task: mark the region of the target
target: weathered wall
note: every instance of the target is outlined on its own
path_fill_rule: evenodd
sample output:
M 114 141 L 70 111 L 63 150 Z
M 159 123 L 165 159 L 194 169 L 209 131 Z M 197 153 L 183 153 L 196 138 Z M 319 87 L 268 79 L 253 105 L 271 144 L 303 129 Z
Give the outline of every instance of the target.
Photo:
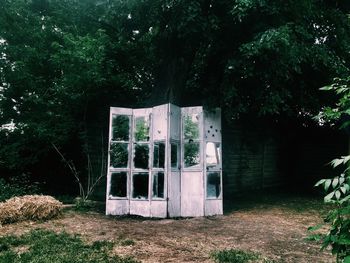
M 283 176 L 280 172 L 279 166 L 281 162 L 279 152 L 280 150 L 278 134 L 274 133 L 266 133 L 265 131 L 255 130 L 236 124 L 237 125 L 223 127 L 223 163 L 224 199 L 231 199 L 235 194 L 247 191 L 271 187 L 275 187 L 283 184 L 284 180 Z
M 336 175 L 336 172 L 327 163 L 337 157 L 347 154 L 347 137 L 344 133 L 334 130 L 318 127 L 286 127 L 282 128 L 278 127 L 259 128 L 245 127 L 239 124 L 234 124 L 230 126 L 226 124 L 223 128 L 223 167 L 224 189 L 224 200 L 234 199 L 237 194 L 242 194 L 254 190 L 259 190 L 269 188 L 279 188 L 292 191 L 305 191 L 310 192 L 314 191 L 313 185 L 320 179 Z

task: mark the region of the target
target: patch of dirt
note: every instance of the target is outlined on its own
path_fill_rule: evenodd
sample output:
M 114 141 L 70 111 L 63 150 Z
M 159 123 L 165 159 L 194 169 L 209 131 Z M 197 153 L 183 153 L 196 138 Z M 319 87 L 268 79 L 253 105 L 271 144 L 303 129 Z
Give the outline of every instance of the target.
M 307 198 L 296 198 L 244 206 L 231 209 L 222 216 L 181 219 L 172 219 L 156 220 L 128 217 L 117 218 L 105 216 L 101 213 L 93 212 L 81 213 L 70 210 L 65 211 L 62 217 L 46 222 L 22 222 L 4 226 L 0 228 L 0 236 L 11 234 L 19 235 L 32 229 L 39 228 L 50 229 L 56 231 L 65 231 L 69 233 L 79 234 L 89 242 L 100 240 L 120 241 L 126 239 L 134 240 L 135 244 L 128 246 L 116 245 L 113 250 L 120 255 L 130 255 L 145 263 L 162 262 L 213 262 L 208 255 L 215 250 L 233 248 L 258 252 L 263 256 L 278 262 L 336 262 L 329 251 L 320 251 L 320 244 L 313 241 L 304 240 L 308 236 L 307 227 L 322 223 L 322 216 L 321 201 L 311 200 Z

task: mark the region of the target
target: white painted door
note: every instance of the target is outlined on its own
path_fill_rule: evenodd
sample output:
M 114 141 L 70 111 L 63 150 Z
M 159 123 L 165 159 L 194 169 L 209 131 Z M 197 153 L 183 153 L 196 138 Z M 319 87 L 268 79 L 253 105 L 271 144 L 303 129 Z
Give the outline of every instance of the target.
M 202 107 L 189 107 L 187 108 L 182 108 L 182 123 L 181 142 L 182 154 L 181 177 L 181 216 L 187 217 L 198 216 L 204 216 L 204 189 L 203 166 L 203 153 L 202 149 L 203 145 L 203 129 L 201 128 L 203 124 L 203 118 Z

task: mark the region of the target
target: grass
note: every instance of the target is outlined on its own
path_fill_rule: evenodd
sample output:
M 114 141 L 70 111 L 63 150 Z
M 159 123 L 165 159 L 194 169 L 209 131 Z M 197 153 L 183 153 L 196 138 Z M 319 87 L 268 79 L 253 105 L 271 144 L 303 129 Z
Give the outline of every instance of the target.
M 56 233 L 52 231 L 44 230 L 34 230 L 19 237 L 10 235 L 8 236 L 0 237 L 0 263 L 69 263 L 73 262 L 96 263 L 140 263 L 131 257 L 122 257 L 115 255 L 111 255 L 111 251 L 114 245 L 114 242 L 104 241 L 98 241 L 91 244 L 87 244 L 78 236 L 71 235 L 66 233 Z
M 232 249 L 228 249 L 230 250 L 225 250 L 215 251 L 211 253 L 211 258 L 217 263 L 241 263 L 256 262 L 269 263 L 273 263 L 273 261 L 267 259 L 262 257 L 260 254 L 254 252 Z

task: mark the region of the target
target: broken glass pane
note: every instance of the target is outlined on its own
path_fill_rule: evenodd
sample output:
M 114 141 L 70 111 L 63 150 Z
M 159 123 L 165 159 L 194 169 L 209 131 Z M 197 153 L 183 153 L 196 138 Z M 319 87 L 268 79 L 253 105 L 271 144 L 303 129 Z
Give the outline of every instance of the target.
M 140 116 L 135 118 L 135 140 L 138 141 L 149 141 L 149 132 L 150 128 L 149 121 L 149 117 L 145 116 Z
M 162 172 L 158 172 L 153 174 L 153 188 L 152 197 L 155 198 L 164 198 L 164 173 Z
M 110 197 L 126 197 L 127 195 L 127 173 L 125 172 L 120 172 L 118 173 L 113 173 L 111 174 L 110 191 Z
M 129 139 L 129 120 L 130 120 L 129 116 L 123 115 L 113 115 L 112 120 L 112 140 L 119 141 L 128 141 Z
M 208 172 L 207 175 L 207 198 L 218 198 L 220 197 L 221 189 L 220 172 Z
M 110 166 L 114 168 L 124 168 L 128 167 L 128 144 L 126 143 L 111 143 L 110 148 Z
M 219 164 L 220 160 L 220 143 L 208 142 L 207 141 L 206 148 L 206 161 L 207 167 L 213 167 Z
M 191 167 L 198 166 L 200 162 L 200 144 L 195 142 L 184 143 L 184 166 L 188 168 Z
M 134 167 L 137 168 L 144 169 L 148 169 L 149 167 L 149 148 L 148 144 L 135 144 L 135 148 L 134 163 Z
M 184 139 L 187 140 L 192 140 L 199 139 L 199 115 L 197 114 L 193 114 L 191 115 L 185 115 L 184 118 Z
M 171 143 L 171 168 L 178 168 L 178 144 L 176 143 Z
M 153 161 L 153 167 L 158 168 L 164 168 L 165 162 L 165 143 L 163 142 L 155 142 L 154 144 Z
M 148 199 L 148 190 L 149 174 L 147 173 L 134 173 L 133 175 L 133 179 L 132 198 L 141 199 Z

